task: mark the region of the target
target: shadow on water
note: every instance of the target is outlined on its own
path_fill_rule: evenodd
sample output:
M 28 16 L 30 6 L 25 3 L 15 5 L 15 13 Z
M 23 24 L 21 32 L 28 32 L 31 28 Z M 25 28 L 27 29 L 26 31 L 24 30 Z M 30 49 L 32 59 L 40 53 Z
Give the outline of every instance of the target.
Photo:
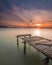
M 49 65 L 49 63 L 47 62 L 43 62 L 43 65 Z
M 24 56 L 23 55 L 24 63 L 27 65 L 41 65 L 41 62 L 38 57 L 32 54 Z
M 17 46 L 17 50 L 19 55 L 19 59 L 20 57 L 23 64 L 24 65 L 33 65 L 31 64 L 36 65 L 42 65 L 42 63 L 40 58 L 40 54 L 37 50 L 36 53 L 33 52 L 30 45 L 27 45 L 27 47 L 26 54 L 24 56 L 23 49 L 24 51 L 23 45 L 25 44 L 21 45 L 19 43 L 19 46 Z
M 49 62 L 43 61 L 39 58 L 41 57 L 38 57 L 36 54 L 36 56 L 32 54 L 28 55 L 29 54 L 25 55 L 24 54 L 23 59 L 25 64 L 28 65 L 33 65 L 31 64 L 36 65 L 49 65 Z

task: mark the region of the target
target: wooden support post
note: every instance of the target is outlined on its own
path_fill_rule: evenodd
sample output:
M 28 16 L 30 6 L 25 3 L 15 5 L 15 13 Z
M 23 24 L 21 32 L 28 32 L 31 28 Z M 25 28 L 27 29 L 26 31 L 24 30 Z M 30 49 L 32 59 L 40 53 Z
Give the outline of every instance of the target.
M 32 36 L 30 35 L 29 35 L 30 37 Z
M 26 53 L 26 42 L 24 40 L 24 56 Z
M 49 63 L 49 58 L 48 57 L 43 60 L 43 62 L 44 60 L 43 65 L 48 65 Z
M 17 47 L 19 44 L 19 37 L 17 35 Z

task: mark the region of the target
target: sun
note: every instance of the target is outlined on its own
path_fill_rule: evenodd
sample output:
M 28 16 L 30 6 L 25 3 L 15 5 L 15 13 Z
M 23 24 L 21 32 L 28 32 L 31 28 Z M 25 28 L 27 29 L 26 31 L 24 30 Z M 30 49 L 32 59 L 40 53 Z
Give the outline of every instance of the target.
M 36 24 L 34 25 L 38 28 L 42 28 L 41 27 L 42 24 Z
M 41 26 L 41 24 L 35 24 L 35 26 Z

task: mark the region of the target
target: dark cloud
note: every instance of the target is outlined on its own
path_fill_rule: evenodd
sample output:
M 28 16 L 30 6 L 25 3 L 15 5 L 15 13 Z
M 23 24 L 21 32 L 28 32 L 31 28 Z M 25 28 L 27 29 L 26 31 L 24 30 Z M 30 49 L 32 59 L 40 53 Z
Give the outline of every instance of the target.
M 39 9 L 49 9 L 47 10 L 52 9 L 52 0 L 0 0 L 0 6 L 1 10 L 0 8 L 1 11 L 10 9 L 11 7 L 12 9 L 12 4 L 14 4 L 18 6 L 19 7 L 21 7 L 25 9 L 32 9 L 36 8 Z
M 22 7 L 26 9 L 35 9 L 33 8 L 42 9 L 52 9 L 52 0 L 17 0 L 16 5 Z
M 0 0 L 0 12 L 5 11 L 11 8 L 11 2 L 8 0 Z

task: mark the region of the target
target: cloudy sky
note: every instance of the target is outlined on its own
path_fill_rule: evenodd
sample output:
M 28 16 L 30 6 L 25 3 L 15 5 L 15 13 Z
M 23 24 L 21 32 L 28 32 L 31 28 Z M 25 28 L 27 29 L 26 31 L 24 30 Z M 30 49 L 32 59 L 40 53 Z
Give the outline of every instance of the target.
M 47 24 L 48 26 L 52 26 L 51 23 L 52 25 L 52 0 L 0 0 L 0 26 L 18 26 L 16 27 L 21 26 L 30 26 L 31 25 L 32 26 L 36 24 L 40 24 L 40 22 L 43 26 L 43 24 Z

